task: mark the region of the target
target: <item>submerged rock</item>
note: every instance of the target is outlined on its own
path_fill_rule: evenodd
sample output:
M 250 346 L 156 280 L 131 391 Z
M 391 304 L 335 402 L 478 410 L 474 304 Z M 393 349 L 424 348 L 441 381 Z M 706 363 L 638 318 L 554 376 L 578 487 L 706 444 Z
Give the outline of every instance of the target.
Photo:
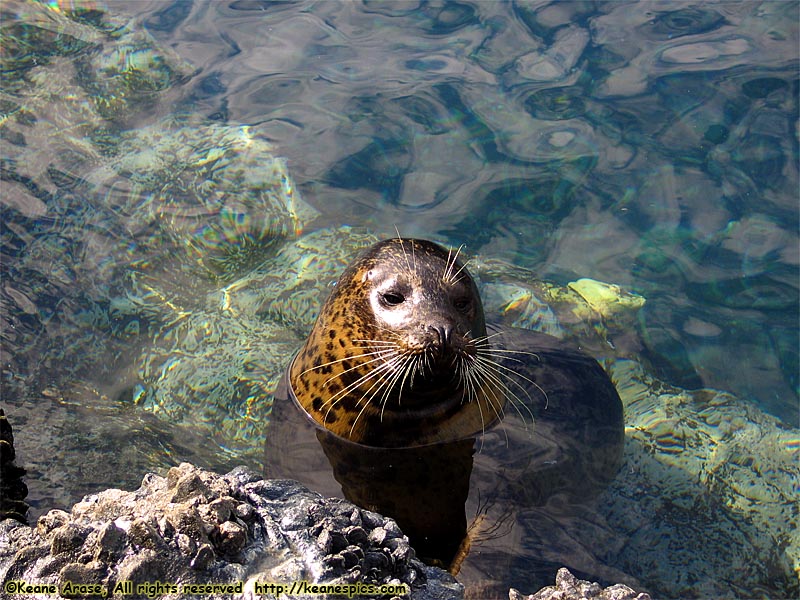
M 197 592 L 209 599 L 260 597 L 274 598 L 287 593 L 294 582 L 328 587 L 308 588 L 292 596 L 323 598 L 336 596 L 336 585 L 362 586 L 338 589 L 339 596 L 349 588 L 352 597 L 403 596 L 412 591 L 414 598 L 439 599 L 463 599 L 463 587 L 444 571 L 421 564 L 393 521 L 342 500 L 325 498 L 290 480 L 265 480 L 241 467 L 221 476 L 185 463 L 170 470 L 166 477 L 146 474 L 139 489 L 129 492 L 113 489 L 87 496 L 69 512 L 51 510 L 32 528 L 10 519 L 0 522 L 0 581 L 8 598 L 22 597 L 34 589 L 64 596 L 121 594 L 132 599 L 149 597 L 176 598 Z

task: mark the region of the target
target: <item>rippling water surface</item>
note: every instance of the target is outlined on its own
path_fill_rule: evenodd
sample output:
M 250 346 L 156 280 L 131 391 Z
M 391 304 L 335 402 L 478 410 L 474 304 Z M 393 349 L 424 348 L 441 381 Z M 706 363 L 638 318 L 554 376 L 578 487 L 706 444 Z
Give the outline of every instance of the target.
M 604 561 L 660 595 L 793 595 L 800 561 L 797 506 L 798 474 L 798 2 L 763 2 L 280 2 L 239 0 L 222 2 L 3 3 L 0 111 L 2 242 L 3 404 L 11 416 L 35 511 L 69 504 L 98 487 L 135 484 L 144 471 L 187 459 L 219 470 L 245 461 L 258 468 L 257 434 L 286 359 L 300 344 L 326 287 L 369 236 L 411 235 L 466 247 L 496 309 L 514 313 L 509 297 L 530 299 L 533 279 L 562 287 L 583 277 L 613 284 L 646 300 L 620 324 L 598 316 L 584 345 L 605 362 L 627 403 L 630 444 L 625 474 L 650 472 L 650 478 L 609 491 Z M 760 552 L 759 567 L 736 577 L 721 572 L 747 563 L 750 542 Z M 736 547 L 741 533 L 743 555 L 715 560 L 700 540 L 715 548 Z M 658 559 L 713 564 L 662 574 Z M 653 489 L 667 468 L 684 474 L 679 488 Z M 697 580 L 715 576 L 730 582 L 715 588 Z M 653 405 L 629 403 L 647 393 Z M 702 437 L 700 422 L 718 437 Z

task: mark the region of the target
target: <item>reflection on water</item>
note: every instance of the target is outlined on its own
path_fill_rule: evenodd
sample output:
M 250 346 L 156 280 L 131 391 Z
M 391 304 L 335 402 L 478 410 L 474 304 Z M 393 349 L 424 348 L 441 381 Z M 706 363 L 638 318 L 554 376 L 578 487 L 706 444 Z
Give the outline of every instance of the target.
M 68 504 L 100 485 L 134 485 L 143 470 L 186 459 L 219 469 L 243 461 L 256 465 L 272 395 L 287 359 L 303 338 L 326 289 L 359 247 L 395 231 L 466 247 L 476 260 L 489 313 L 577 340 L 611 369 L 628 413 L 627 468 L 610 488 L 605 522 L 582 524 L 604 542 L 601 559 L 639 579 L 660 597 L 699 594 L 713 573 L 731 572 L 724 595 L 792 595 L 800 553 L 796 507 L 798 375 L 798 4 L 794 2 L 549 3 L 439 2 L 141 2 L 125 5 L 16 2 L 3 2 L 0 107 L 2 393 L 36 509 Z M 647 300 L 623 316 L 585 307 L 567 284 L 584 278 L 617 284 Z M 102 458 L 91 466 L 81 461 L 86 451 Z

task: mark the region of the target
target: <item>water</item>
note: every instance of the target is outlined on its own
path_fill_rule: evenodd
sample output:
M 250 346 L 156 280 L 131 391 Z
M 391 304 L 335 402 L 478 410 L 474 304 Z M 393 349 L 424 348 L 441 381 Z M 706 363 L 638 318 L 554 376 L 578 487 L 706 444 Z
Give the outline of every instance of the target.
M 271 395 L 287 358 L 299 345 L 327 286 L 369 236 L 408 235 L 467 247 L 489 308 L 522 325 L 549 327 L 576 338 L 608 367 L 625 402 L 628 426 L 627 472 L 608 492 L 606 524 L 597 526 L 609 562 L 660 595 L 794 595 L 800 559 L 798 521 L 798 6 L 797 2 L 616 3 L 237 2 L 93 3 L 76 15 L 69 4 L 3 3 L 3 71 L 1 142 L 3 376 L 2 402 L 15 428 L 35 511 L 67 505 L 100 486 L 135 485 L 144 471 L 187 459 L 219 470 L 243 462 L 259 467 L 258 446 Z M 573 312 L 577 296 L 559 296 L 554 315 L 545 314 L 538 300 L 582 277 L 612 283 L 645 299 L 643 306 L 618 313 Z M 752 561 L 749 551 L 759 551 L 760 568 L 744 569 L 723 589 L 703 587 L 702 578 Z M 738 549 L 713 558 L 715 548 Z

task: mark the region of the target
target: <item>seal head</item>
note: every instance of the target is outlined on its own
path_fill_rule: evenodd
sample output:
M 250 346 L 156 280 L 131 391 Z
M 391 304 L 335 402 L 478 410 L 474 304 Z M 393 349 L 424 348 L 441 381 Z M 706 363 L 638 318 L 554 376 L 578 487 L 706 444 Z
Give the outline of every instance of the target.
M 345 270 L 322 309 L 311 333 L 289 368 L 289 383 L 295 399 L 315 421 L 333 433 L 354 442 L 381 447 L 414 446 L 461 439 L 482 431 L 501 414 L 506 399 L 500 377 L 480 357 L 489 346 L 483 310 L 477 287 L 456 253 L 426 240 L 396 238 L 374 244 Z

